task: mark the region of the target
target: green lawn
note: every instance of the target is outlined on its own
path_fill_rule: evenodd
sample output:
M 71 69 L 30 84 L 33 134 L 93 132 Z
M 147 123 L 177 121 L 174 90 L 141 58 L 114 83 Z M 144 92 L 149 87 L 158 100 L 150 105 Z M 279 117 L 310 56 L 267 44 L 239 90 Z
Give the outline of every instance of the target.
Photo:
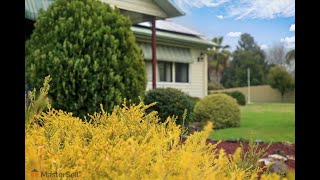
M 295 109 L 294 104 L 270 103 L 254 103 L 241 107 L 241 123 L 240 127 L 236 128 L 231 128 L 216 130 L 209 137 L 218 140 L 223 140 L 231 138 L 240 139 L 238 138 L 249 139 L 260 139 L 266 142 L 277 142 L 284 141 L 295 142 Z

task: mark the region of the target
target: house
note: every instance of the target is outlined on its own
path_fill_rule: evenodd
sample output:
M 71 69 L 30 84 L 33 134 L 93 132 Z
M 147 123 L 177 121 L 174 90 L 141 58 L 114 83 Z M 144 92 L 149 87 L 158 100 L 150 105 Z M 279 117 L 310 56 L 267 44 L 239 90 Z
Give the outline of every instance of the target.
M 157 33 L 156 31 L 157 39 L 156 47 L 157 63 L 156 74 L 157 87 L 170 87 L 180 89 L 191 96 L 198 97 L 202 97 L 207 96 L 207 57 L 205 53 L 208 47 L 212 47 L 213 43 L 201 37 L 201 35 L 185 27 L 181 26 L 169 21 L 158 20 L 156 21 Z M 152 89 L 152 69 L 151 36 L 151 32 L 150 28 L 151 26 L 149 22 L 144 22 L 133 26 L 132 29 L 136 37 L 137 44 L 143 48 L 147 71 L 147 77 L 148 81 L 147 90 Z
M 143 49 L 146 66 L 148 83 L 147 90 L 157 87 L 170 87 L 179 89 L 194 97 L 202 97 L 207 96 L 208 68 L 206 51 L 214 45 L 211 41 L 207 40 L 198 33 L 187 28 L 166 20 L 165 19 L 184 15 L 184 13 L 168 0 L 100 0 L 103 2 L 119 8 L 122 14 L 129 17 L 133 23 L 132 30 L 136 36 L 137 44 Z M 29 20 L 35 21 L 37 17 L 38 13 L 41 8 L 46 10 L 53 0 L 25 0 L 25 18 Z M 156 71 L 152 71 L 154 66 Z

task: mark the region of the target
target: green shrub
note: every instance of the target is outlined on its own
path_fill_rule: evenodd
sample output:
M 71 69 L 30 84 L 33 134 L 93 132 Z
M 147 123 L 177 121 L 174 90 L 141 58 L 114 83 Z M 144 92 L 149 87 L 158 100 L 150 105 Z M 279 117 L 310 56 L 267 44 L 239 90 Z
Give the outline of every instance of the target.
M 190 97 L 193 99 L 194 103 L 195 103 L 201 100 L 201 98 L 197 97 Z
M 126 17 L 121 15 L 118 9 L 113 9 L 106 4 L 96 0 L 55 0 L 50 6 L 47 11 L 41 13 L 36 22 L 34 31 L 30 38 L 26 43 L 25 55 L 26 65 L 26 82 L 28 87 L 38 89 L 42 84 L 44 77 L 48 75 L 52 77 L 52 86 L 48 94 L 50 98 L 54 99 L 52 106 L 58 109 L 62 109 L 69 112 L 73 112 L 74 115 L 81 116 L 92 113 L 99 110 L 99 104 L 103 104 L 104 110 L 111 111 L 114 105 L 120 104 L 124 98 L 130 99 L 134 102 L 139 102 L 138 97 L 144 95 L 146 87 L 146 71 L 141 49 L 135 43 L 135 37 L 131 30 L 131 21 Z
M 270 71 L 268 75 L 268 84 L 273 88 L 278 90 L 281 94 L 281 100 L 283 103 L 283 100 L 284 94 L 294 89 L 294 80 L 293 78 L 287 70 L 283 67 L 279 65 L 276 65 L 270 69 Z
M 245 96 L 242 92 L 238 91 L 233 91 L 229 92 L 223 92 L 228 95 L 229 95 L 237 100 L 237 103 L 240 105 L 246 105 L 246 100 Z
M 208 86 L 208 90 L 219 90 L 224 89 L 223 85 L 219 83 L 209 83 Z
M 233 91 L 229 92 L 214 92 L 209 94 L 226 94 L 232 97 L 238 101 L 236 102 L 240 105 L 246 105 L 246 100 L 245 96 L 242 92 L 238 91 Z
M 147 92 L 144 100 L 145 104 L 150 104 L 154 102 L 157 102 L 157 104 L 149 108 L 147 112 L 156 111 L 158 111 L 159 117 L 161 118 L 161 122 L 165 122 L 168 116 L 178 116 L 177 120 L 176 121 L 177 124 L 183 124 L 182 119 L 182 115 L 183 115 L 186 108 L 187 112 L 187 116 L 185 120 L 184 125 L 186 125 L 191 121 L 194 119 L 194 114 L 193 110 L 195 105 L 195 101 L 188 95 L 180 90 L 172 88 L 155 88 L 157 89 L 150 90 Z
M 214 123 L 215 128 L 219 128 L 236 127 L 240 126 L 240 109 L 235 99 L 225 94 L 211 94 L 196 103 L 194 110 L 195 114 L 195 121 L 206 123 L 209 119 L 209 121 L 213 121 Z

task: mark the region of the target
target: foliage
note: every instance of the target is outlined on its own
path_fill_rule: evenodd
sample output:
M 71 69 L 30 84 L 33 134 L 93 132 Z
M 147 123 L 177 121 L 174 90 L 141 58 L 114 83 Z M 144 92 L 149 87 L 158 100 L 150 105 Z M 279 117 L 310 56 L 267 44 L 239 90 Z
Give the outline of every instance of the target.
M 269 73 L 268 76 L 268 82 L 271 87 L 276 89 L 281 93 L 282 99 L 283 101 L 283 97 L 285 93 L 290 91 L 290 90 L 294 89 L 294 81 L 292 77 L 286 70 L 286 69 L 280 66 L 276 66 L 272 68 L 271 68 Z
M 228 45 L 222 45 L 223 39 L 223 37 L 216 37 L 211 40 L 216 44 L 216 45 L 208 51 L 208 66 L 209 82 L 214 82 L 216 83 L 220 82 L 221 77 L 224 71 L 227 66 L 229 58 L 231 57 L 231 54 L 227 49 L 231 47 Z
M 32 117 L 36 114 L 38 114 L 46 109 L 49 104 L 49 99 L 47 96 L 48 92 L 50 87 L 49 82 L 52 80 L 50 76 L 47 76 L 44 80 L 43 86 L 44 87 L 40 88 L 40 92 L 38 96 L 36 96 L 36 89 L 35 89 L 32 91 L 26 93 L 25 96 L 25 120 L 26 122 Z
M 228 95 L 237 100 L 237 103 L 240 105 L 246 105 L 246 100 L 245 96 L 242 92 L 238 91 L 223 91 L 219 92 L 214 92 L 209 94 L 224 94 Z
M 236 100 L 228 95 L 224 94 L 210 94 L 197 103 L 194 109 L 195 115 L 195 120 L 199 122 L 201 122 L 212 121 L 214 124 L 216 128 L 238 127 L 240 126 L 240 110 Z
M 55 100 L 53 103 L 53 107 L 71 112 L 76 115 L 82 116 L 97 111 L 100 103 L 108 110 L 112 110 L 113 106 L 119 104 L 124 98 L 131 99 L 135 102 L 139 100 L 138 97 L 143 96 L 146 88 L 146 72 L 142 52 L 135 43 L 135 37 L 131 30 L 131 23 L 129 19 L 121 15 L 118 9 L 113 9 L 106 4 L 96 0 L 55 0 L 45 12 L 41 12 L 35 24 L 35 28 L 29 40 L 26 41 L 25 57 L 26 61 L 26 86 L 38 88 L 42 85 L 42 78 L 49 75 L 53 78 L 52 82 L 53 86 L 48 93 L 51 98 Z
M 251 85 L 262 85 L 266 83 L 266 79 L 265 77 L 268 71 L 268 65 L 265 61 L 265 53 L 255 41 L 251 35 L 247 33 L 243 33 L 240 38 L 238 42 L 237 50 L 233 52 L 233 59 L 228 67 L 225 71 L 221 80 L 221 82 L 224 86 L 226 88 L 240 87 L 247 86 L 247 80 L 248 78 L 247 73 L 247 69 L 250 68 L 251 75 L 250 80 Z
M 262 55 L 261 54 L 254 51 L 246 51 L 240 50 L 242 51 L 235 51 L 233 56 L 233 60 L 231 61 L 230 65 L 226 70 L 221 80 L 221 82 L 225 88 L 241 87 L 249 85 L 248 84 L 248 76 L 247 69 L 250 68 L 250 84 L 253 85 L 262 85 L 266 83 L 265 73 L 267 68 L 267 66 Z
M 202 99 L 198 97 L 190 97 L 193 99 L 194 103 L 196 103 Z
M 159 119 L 156 111 L 146 114 L 145 110 L 154 104 L 145 106 L 142 102 L 127 106 L 125 101 L 122 106 L 116 106 L 112 113 L 105 112 L 102 106 L 100 112 L 89 116 L 90 121 L 82 121 L 70 113 L 54 109 L 49 105 L 47 111 L 35 114 L 26 121 L 25 144 L 25 169 L 26 179 L 33 179 L 31 172 L 34 168 L 45 176 L 51 176 L 56 174 L 65 178 L 72 173 L 76 173 L 78 179 L 222 179 L 257 179 L 259 175 L 266 168 L 241 166 L 237 164 L 247 160 L 241 158 L 241 149 L 238 149 L 234 155 L 227 156 L 223 149 L 218 152 L 215 144 L 206 144 L 206 140 L 212 129 L 212 123 L 208 124 L 203 131 L 193 133 L 183 144 L 181 140 L 182 130 L 181 126 L 175 124 L 174 120 L 169 117 L 165 123 L 158 123 Z M 277 174 L 266 173 L 262 175 L 260 179 L 281 179 Z M 35 123 L 35 119 L 41 120 L 43 123 L 42 127 Z
M 244 146 L 241 141 L 240 143 L 240 147 L 237 148 L 233 156 L 233 157 L 238 156 L 237 158 L 239 159 L 235 165 L 237 167 L 242 169 L 246 169 L 249 171 L 255 172 L 261 165 L 258 161 L 260 158 L 266 155 L 266 151 L 269 147 L 271 144 L 269 143 L 266 147 L 262 148 L 259 148 L 259 144 L 254 142 L 253 138 L 252 140 L 251 138 L 248 142 L 248 147 L 247 151 L 244 151 Z M 268 165 L 265 170 L 267 170 L 264 172 L 268 172 L 269 170 L 270 165 Z
M 265 155 L 266 149 L 268 149 L 269 148 L 271 144 L 269 142 L 268 146 L 264 147 L 265 148 L 257 149 L 259 148 L 259 144 L 257 143 L 255 143 L 253 139 L 250 139 L 249 142 L 248 147 L 248 151 L 246 152 L 242 151 L 241 153 L 241 157 L 243 161 L 240 161 L 237 165 L 242 168 L 249 168 L 255 169 L 259 167 L 260 166 L 258 160 Z M 242 150 L 244 147 L 242 143 L 240 145 Z
M 290 61 L 295 60 L 295 49 L 294 49 L 290 50 L 290 51 L 286 53 L 286 61 L 289 65 Z
M 193 112 L 195 104 L 195 100 L 185 93 L 178 89 L 172 88 L 158 88 L 150 90 L 146 93 L 144 100 L 144 103 L 149 104 L 150 104 L 154 102 L 158 103 L 148 109 L 147 112 L 156 111 L 158 112 L 160 119 L 161 117 L 161 122 L 165 122 L 168 116 L 178 116 L 177 118 L 177 122 L 175 123 L 182 125 L 183 123 L 187 126 L 190 121 L 193 121 L 194 117 L 194 112 Z M 184 113 L 185 109 L 187 110 L 187 115 L 186 120 L 184 123 L 182 120 L 182 116 Z
M 228 92 L 223 92 L 226 94 L 232 97 L 238 101 L 236 102 L 240 105 L 246 105 L 246 100 L 245 96 L 242 92 L 238 91 L 232 91 Z
M 219 90 L 224 89 L 223 85 L 219 83 L 208 83 L 208 90 Z
M 255 41 L 254 37 L 253 37 L 248 33 L 243 33 L 242 35 L 241 33 L 240 40 L 238 42 L 237 50 L 252 51 L 261 51 L 260 47 Z

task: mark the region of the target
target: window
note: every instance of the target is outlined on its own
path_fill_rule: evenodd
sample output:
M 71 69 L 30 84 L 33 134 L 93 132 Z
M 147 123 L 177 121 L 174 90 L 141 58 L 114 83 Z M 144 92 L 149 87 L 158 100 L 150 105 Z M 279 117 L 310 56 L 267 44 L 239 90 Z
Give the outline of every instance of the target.
M 175 66 L 175 82 L 182 82 L 186 83 L 189 82 L 189 64 L 185 63 L 176 63 Z
M 172 82 L 172 63 L 170 62 L 158 62 L 158 70 L 159 74 L 160 82 Z

